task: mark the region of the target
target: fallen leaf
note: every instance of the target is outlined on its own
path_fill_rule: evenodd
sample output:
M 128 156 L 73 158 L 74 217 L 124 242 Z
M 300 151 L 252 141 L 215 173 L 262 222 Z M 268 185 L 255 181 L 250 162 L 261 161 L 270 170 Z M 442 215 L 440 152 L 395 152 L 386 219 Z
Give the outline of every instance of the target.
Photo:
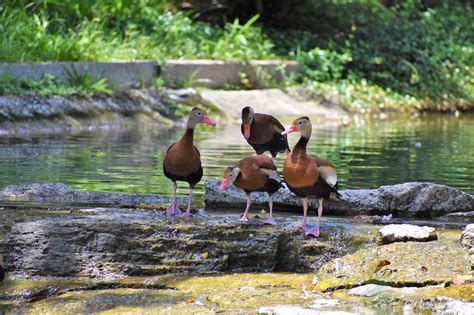
M 193 299 L 187 299 L 187 301 L 186 299 L 184 303 L 187 304 L 194 304 L 195 302 L 195 300 Z
M 388 260 L 381 260 L 378 264 L 374 272 L 375 273 L 379 272 L 381 269 L 383 267 L 391 264 L 392 263 Z
M 209 254 L 207 253 L 209 252 L 205 252 L 201 254 L 201 256 L 203 259 L 207 259 Z

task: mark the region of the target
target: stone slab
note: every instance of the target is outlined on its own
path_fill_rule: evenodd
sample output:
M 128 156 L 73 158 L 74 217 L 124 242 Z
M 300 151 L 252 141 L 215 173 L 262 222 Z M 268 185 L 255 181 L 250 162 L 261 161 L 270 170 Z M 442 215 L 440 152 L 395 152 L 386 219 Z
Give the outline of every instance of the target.
M 405 242 L 409 241 L 424 242 L 435 240 L 438 238 L 434 228 L 433 227 L 423 226 L 422 227 L 414 225 L 408 224 L 391 224 L 383 227 L 379 230 L 378 237 L 378 242 L 382 244 L 388 244 L 396 242 Z
M 125 89 L 151 85 L 153 81 L 161 72 L 155 61 L 117 61 L 115 62 L 57 62 L 0 64 L 0 76 L 4 75 L 16 78 L 29 78 L 35 80 L 41 79 L 45 74 L 49 74 L 57 78 L 62 82 L 66 82 L 76 75 L 83 75 L 88 74 L 97 79 L 106 79 L 110 86 L 119 89 Z
M 293 61 L 265 60 L 255 60 L 247 62 L 214 60 L 167 60 L 162 65 L 164 79 L 170 83 L 179 84 L 187 80 L 195 86 L 214 88 L 223 88 L 229 85 L 237 86 L 241 86 L 241 74 L 245 73 L 249 82 L 253 88 L 262 88 L 268 86 L 269 80 L 278 82 L 289 76 L 297 74 L 300 70 L 301 66 L 299 62 Z

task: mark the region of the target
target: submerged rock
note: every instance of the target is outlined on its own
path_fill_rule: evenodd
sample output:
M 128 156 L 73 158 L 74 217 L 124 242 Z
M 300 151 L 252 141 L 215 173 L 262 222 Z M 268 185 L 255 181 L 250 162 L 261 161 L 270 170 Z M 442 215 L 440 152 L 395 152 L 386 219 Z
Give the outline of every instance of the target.
M 331 198 L 324 202 L 324 213 L 339 215 L 385 215 L 390 214 L 403 217 L 435 217 L 454 212 L 466 212 L 474 210 L 474 196 L 448 186 L 430 183 L 414 182 L 387 186 L 382 186 L 377 189 L 340 190 L 342 198 Z M 212 208 L 235 207 L 245 207 L 246 198 L 244 192 L 236 187 L 230 186 L 222 192 L 219 188 L 220 184 L 218 180 L 206 180 L 205 185 L 205 191 L 204 200 L 207 206 Z M 275 208 L 285 209 L 298 207 L 301 212 L 301 199 L 286 189 L 281 189 L 272 196 Z M 253 197 L 255 206 L 264 204 L 268 201 L 265 193 L 253 193 Z M 317 201 L 311 200 L 310 208 L 317 209 Z
M 408 224 L 391 224 L 380 228 L 378 235 L 378 242 L 382 244 L 388 244 L 396 242 L 405 242 L 409 241 L 424 242 L 435 240 L 438 238 L 434 228 L 426 226 L 421 227 L 419 226 Z
M 348 288 L 373 283 L 399 287 L 406 286 L 421 286 L 438 284 L 452 281 L 456 275 L 468 275 L 470 272 L 468 255 L 463 249 L 457 246 L 450 246 L 438 241 L 434 242 L 422 243 L 417 242 L 397 243 L 370 248 L 362 249 L 353 254 L 332 261 L 323 266 L 316 274 L 318 280 L 315 286 L 316 290 L 321 291 L 333 290 L 340 288 Z
M 393 287 L 374 284 L 369 284 L 357 287 L 356 287 L 352 289 L 347 293 L 350 295 L 362 296 L 366 296 L 368 297 L 376 295 L 380 293 L 389 291 L 394 289 L 392 288 Z

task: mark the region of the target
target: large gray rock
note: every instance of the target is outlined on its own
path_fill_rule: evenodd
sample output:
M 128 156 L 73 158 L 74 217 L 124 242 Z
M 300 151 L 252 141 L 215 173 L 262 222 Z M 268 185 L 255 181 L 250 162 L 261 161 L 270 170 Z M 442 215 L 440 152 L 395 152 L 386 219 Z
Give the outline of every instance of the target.
M 411 182 L 402 184 L 382 186 L 377 189 L 367 189 L 341 190 L 342 199 L 332 198 L 324 202 L 324 213 L 338 215 L 385 215 L 390 214 L 403 217 L 436 217 L 453 212 L 468 212 L 474 210 L 474 196 L 448 186 L 424 182 Z M 205 185 L 205 191 L 204 200 L 208 208 L 237 207 L 245 207 L 245 192 L 231 185 L 224 191 L 219 190 L 220 182 L 216 180 L 206 180 Z M 293 194 L 287 189 L 280 189 L 273 197 L 275 208 L 286 209 L 301 209 L 302 202 L 300 198 Z M 253 193 L 254 204 L 259 206 L 267 202 L 266 193 Z M 312 200 L 309 206 L 313 209 L 317 208 L 317 201 Z
M 378 237 L 378 242 L 382 244 L 388 244 L 396 242 L 405 242 L 410 241 L 425 242 L 435 240 L 439 239 L 438 238 L 434 228 L 426 226 L 421 227 L 419 226 L 408 224 L 391 224 L 383 227 L 379 230 Z
M 13 220 L 0 222 L 0 230 L 5 231 L 0 244 L 0 255 L 3 259 L 5 269 L 12 274 L 19 273 L 29 275 L 60 276 L 87 276 L 102 277 L 110 275 L 151 275 L 184 273 L 205 274 L 224 272 L 313 271 L 328 261 L 354 251 L 371 237 L 367 230 L 356 229 L 350 224 L 337 224 L 324 223 L 322 236 L 318 239 L 305 238 L 303 233 L 296 223 L 299 217 L 276 218 L 279 226 L 265 226 L 256 219 L 244 224 L 239 221 L 237 215 L 221 214 L 201 214 L 188 220 L 167 218 L 163 211 L 156 212 L 140 209 L 94 208 L 73 211 L 68 215 L 55 215 L 50 211 L 45 218 L 39 217 L 33 212 L 32 217 L 26 220 L 21 216 L 16 215 L 17 209 L 10 210 Z

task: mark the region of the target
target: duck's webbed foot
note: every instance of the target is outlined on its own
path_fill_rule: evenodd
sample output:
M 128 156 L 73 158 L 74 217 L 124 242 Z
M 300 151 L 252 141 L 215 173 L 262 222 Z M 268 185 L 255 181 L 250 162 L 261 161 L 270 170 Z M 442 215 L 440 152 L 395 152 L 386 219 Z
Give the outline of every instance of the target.
M 176 203 L 172 203 L 167 209 L 166 212 L 168 216 L 174 216 L 174 215 L 178 216 L 182 214 L 182 212 L 179 208 Z
M 272 217 L 269 217 L 267 218 L 263 220 L 262 219 L 262 223 L 270 225 L 276 225 L 276 223 Z
M 243 215 L 240 219 L 240 221 L 244 222 L 248 222 L 249 220 L 248 216 L 247 215 Z
M 303 228 L 304 231 L 306 236 L 308 236 L 319 237 L 320 233 L 320 229 L 317 227 L 312 228 L 308 226 L 304 227 L 306 228 Z

